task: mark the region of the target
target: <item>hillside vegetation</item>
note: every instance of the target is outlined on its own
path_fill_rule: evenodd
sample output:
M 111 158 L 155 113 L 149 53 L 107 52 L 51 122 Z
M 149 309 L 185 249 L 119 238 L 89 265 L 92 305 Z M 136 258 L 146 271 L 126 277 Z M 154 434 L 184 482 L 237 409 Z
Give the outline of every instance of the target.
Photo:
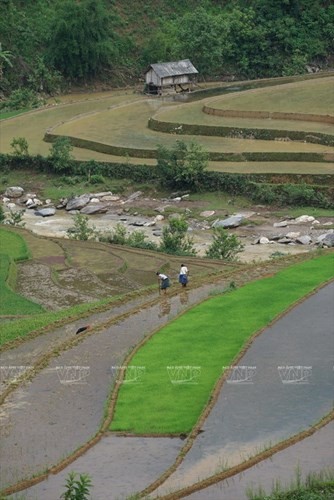
M 198 69 L 202 79 L 222 78 L 231 75 L 238 78 L 269 77 L 304 73 L 306 65 L 312 63 L 324 68 L 330 61 L 330 56 L 334 51 L 334 6 L 330 0 L 287 0 L 280 2 L 273 0 L 227 0 L 220 2 L 213 0 L 135 0 L 27 0 L 2 0 L 0 24 L 0 92 L 7 97 L 13 89 L 21 89 L 12 96 L 11 107 L 37 106 L 40 95 L 51 94 L 73 83 L 79 84 L 97 82 L 110 85 L 122 85 L 140 82 L 148 63 L 190 58 Z

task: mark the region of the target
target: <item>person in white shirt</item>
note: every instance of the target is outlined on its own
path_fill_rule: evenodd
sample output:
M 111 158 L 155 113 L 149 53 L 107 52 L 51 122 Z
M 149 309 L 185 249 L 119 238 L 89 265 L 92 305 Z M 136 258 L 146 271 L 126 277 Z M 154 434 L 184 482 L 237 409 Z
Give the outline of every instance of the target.
M 166 294 L 167 288 L 170 287 L 170 283 L 169 278 L 168 276 L 162 273 L 156 272 L 157 277 L 158 275 L 159 289 L 164 290 L 165 295 Z
M 187 266 L 186 266 L 183 264 L 181 264 L 181 267 L 179 273 L 179 283 L 181 283 L 182 287 L 186 287 L 188 282 L 188 278 L 189 272 Z

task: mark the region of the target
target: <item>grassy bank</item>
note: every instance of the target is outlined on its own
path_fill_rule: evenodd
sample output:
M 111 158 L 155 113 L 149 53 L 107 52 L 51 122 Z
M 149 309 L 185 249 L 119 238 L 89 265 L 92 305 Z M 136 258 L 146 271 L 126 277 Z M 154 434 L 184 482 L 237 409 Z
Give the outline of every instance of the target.
M 266 325 L 290 306 L 325 281 L 334 276 L 333 254 L 328 254 L 291 267 L 278 273 L 272 277 L 252 283 L 230 293 L 207 300 L 180 317 L 158 332 L 135 354 L 130 363 L 133 368 L 127 371 L 128 378 L 136 371 L 136 367 L 144 367 L 145 371 L 140 383 L 126 383 L 121 386 L 111 429 L 115 431 L 126 431 L 138 433 L 172 433 L 189 432 L 196 422 L 201 412 L 208 402 L 211 393 L 216 382 L 221 375 L 223 366 L 229 366 L 251 336 Z M 174 367 L 182 367 L 185 377 L 199 376 L 190 383 L 175 383 L 180 370 Z

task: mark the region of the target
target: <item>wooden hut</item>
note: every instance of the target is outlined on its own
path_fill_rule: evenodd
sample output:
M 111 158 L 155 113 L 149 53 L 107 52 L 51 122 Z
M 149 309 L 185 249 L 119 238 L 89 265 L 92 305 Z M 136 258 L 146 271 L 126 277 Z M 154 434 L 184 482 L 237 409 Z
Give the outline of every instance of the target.
M 162 95 L 163 91 L 168 91 L 172 89 L 177 92 L 188 91 L 192 90 L 195 81 L 197 76 L 198 72 L 189 59 L 164 63 L 151 64 L 145 74 L 146 92 L 149 93 Z

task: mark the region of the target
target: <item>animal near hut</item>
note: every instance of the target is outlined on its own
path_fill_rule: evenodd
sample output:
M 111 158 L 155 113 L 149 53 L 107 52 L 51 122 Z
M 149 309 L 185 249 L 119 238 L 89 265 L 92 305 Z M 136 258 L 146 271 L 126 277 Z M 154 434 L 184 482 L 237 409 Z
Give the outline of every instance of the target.
M 145 92 L 151 94 L 156 94 L 161 95 L 165 92 L 168 93 L 172 90 L 179 92 L 191 91 L 197 79 L 198 72 L 189 59 L 179 61 L 162 63 L 151 64 L 145 74 Z

